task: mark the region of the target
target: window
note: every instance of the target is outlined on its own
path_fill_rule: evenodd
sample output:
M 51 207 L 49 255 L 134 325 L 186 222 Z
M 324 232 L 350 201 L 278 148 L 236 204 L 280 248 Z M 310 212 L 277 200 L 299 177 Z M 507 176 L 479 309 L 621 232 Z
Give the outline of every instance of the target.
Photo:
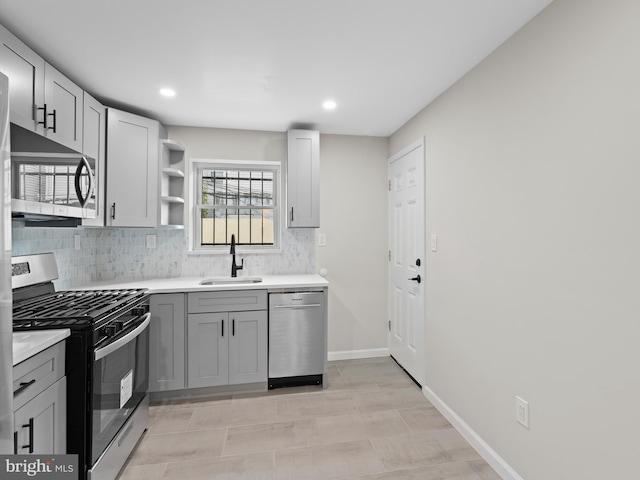
M 277 249 L 279 245 L 279 225 L 278 186 L 280 169 L 279 164 L 268 162 L 253 162 L 209 161 L 200 160 L 193 163 L 195 176 L 194 243 L 194 250 L 215 250 L 231 244 L 231 235 L 235 235 L 236 245 L 248 247 L 244 250 Z

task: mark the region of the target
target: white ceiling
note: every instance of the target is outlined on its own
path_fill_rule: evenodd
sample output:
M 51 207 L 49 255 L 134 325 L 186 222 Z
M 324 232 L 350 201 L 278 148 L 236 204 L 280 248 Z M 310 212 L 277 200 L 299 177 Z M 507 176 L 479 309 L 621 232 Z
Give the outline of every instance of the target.
M 0 0 L 0 22 L 57 68 L 104 103 L 156 118 L 166 125 L 177 125 L 283 131 L 296 125 L 317 129 L 324 133 L 384 136 L 390 135 L 543 9 L 551 0 L 132 0 Z M 158 89 L 167 86 L 174 88 L 178 94 L 172 99 L 159 98 Z M 321 103 L 331 97 L 339 106 L 331 112 L 322 110 Z

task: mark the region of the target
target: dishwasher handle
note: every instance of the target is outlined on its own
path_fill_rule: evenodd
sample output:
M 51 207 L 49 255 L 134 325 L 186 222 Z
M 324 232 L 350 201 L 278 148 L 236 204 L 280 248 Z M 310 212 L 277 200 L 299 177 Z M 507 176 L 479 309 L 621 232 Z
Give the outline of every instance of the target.
M 311 308 L 315 308 L 323 306 L 320 304 L 291 304 L 289 305 L 275 305 L 270 308 L 275 309 L 294 309 Z

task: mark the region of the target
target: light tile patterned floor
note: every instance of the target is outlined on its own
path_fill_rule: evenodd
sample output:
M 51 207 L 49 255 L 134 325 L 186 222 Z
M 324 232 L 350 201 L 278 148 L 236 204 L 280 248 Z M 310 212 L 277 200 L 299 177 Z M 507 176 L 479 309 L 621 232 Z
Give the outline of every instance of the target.
M 389 357 L 331 362 L 329 369 L 329 388 L 305 387 L 278 389 L 260 394 L 242 395 L 154 405 L 150 409 L 149 427 L 118 480 L 293 479 L 297 480 L 334 479 L 496 480 L 501 479 L 479 456 L 424 397 L 419 389 Z

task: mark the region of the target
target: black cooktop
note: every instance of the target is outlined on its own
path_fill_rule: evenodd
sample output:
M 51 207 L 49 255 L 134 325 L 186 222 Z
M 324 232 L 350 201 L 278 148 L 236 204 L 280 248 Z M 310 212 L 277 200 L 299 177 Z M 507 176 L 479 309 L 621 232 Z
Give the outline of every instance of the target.
M 37 328 L 58 327 L 71 328 L 75 326 L 90 325 L 100 321 L 114 312 L 138 302 L 147 295 L 147 289 L 127 289 L 123 290 L 84 290 L 56 292 L 16 302 L 14 300 L 13 311 L 13 320 L 14 328 Z

